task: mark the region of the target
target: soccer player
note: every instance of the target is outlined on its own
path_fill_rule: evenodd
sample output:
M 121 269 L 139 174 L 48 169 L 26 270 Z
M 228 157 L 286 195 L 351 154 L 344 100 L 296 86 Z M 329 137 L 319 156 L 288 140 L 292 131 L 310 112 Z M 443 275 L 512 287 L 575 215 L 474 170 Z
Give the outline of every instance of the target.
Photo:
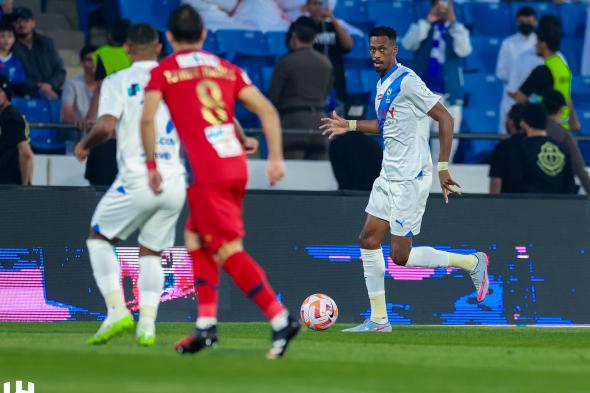
M 157 32 L 148 24 L 137 24 L 130 29 L 126 45 L 133 61 L 132 67 L 113 74 L 104 80 L 101 91 L 97 123 L 86 137 L 76 146 L 75 153 L 79 160 L 86 159 L 91 148 L 110 139 L 116 131 L 117 145 L 117 158 L 119 173 L 114 183 L 100 201 L 93 215 L 87 245 L 94 276 L 108 308 L 107 317 L 96 334 L 88 340 L 88 344 L 93 345 L 105 343 L 118 334 L 134 327 L 134 320 L 126 307 L 120 281 L 120 267 L 112 246 L 119 240 L 124 240 L 139 228 L 140 258 L 139 294 L 140 314 L 137 330 L 137 338 L 140 345 L 153 346 L 155 342 L 155 322 L 164 281 L 164 276 L 161 264 L 161 251 L 174 245 L 175 227 L 185 200 L 186 189 L 185 170 L 179 158 L 179 142 L 165 105 L 158 105 L 155 109 L 156 114 L 157 146 L 155 154 L 163 179 L 159 196 L 152 193 L 146 180 L 145 156 L 141 143 L 140 120 L 144 97 L 143 88 L 149 80 L 150 70 L 157 66 L 157 57 L 161 49 Z
M 432 165 L 429 147 L 429 117 L 439 122 L 440 154 L 437 167 L 444 200 L 447 204 L 449 194 L 456 192 L 453 186 L 459 186 L 451 177 L 448 166 L 453 130 L 453 119 L 439 97 L 431 92 L 420 78 L 409 68 L 397 63 L 396 56 L 398 51 L 396 31 L 389 27 L 376 27 L 370 33 L 370 51 L 373 64 L 379 76 L 375 105 L 378 121 L 348 121 L 334 114 L 329 118 L 324 119 L 321 127 L 330 138 L 352 131 L 357 131 L 376 134 L 382 133 L 384 140 L 384 150 L 381 174 L 374 183 L 366 211 L 368 215 L 359 238 L 365 279 L 371 306 L 371 315 L 363 324 L 344 331 L 355 332 L 390 332 L 391 328 L 386 311 L 384 284 L 385 261 L 380 243 L 389 230 L 391 234 L 391 258 L 395 264 L 408 267 L 453 267 L 462 269 L 469 273 L 476 289 L 477 301 L 483 301 L 487 295 L 489 284 L 487 270 L 488 258 L 486 254 L 463 255 L 440 251 L 430 247 L 412 247 L 413 237 L 419 234 L 432 180 Z
M 160 192 L 160 170 L 154 159 L 154 112 L 162 100 L 166 102 L 185 148 L 195 177 L 194 183 L 188 187 L 188 197 L 191 210 L 185 233 L 186 247 L 192 258 L 198 301 L 198 315 L 195 332 L 176 343 L 176 350 L 181 353 L 194 353 L 217 343 L 217 326 L 219 267 L 223 268 L 241 290 L 258 305 L 270 322 L 272 329 L 272 346 L 266 357 L 273 359 L 283 356 L 290 341 L 300 330 L 300 323 L 291 316 L 280 302 L 259 265 L 243 248 L 244 228 L 242 214 L 242 206 L 247 180 L 247 161 L 232 121 L 236 101 L 240 102 L 260 118 L 268 146 L 269 153 L 267 176 L 272 185 L 282 178 L 285 170 L 281 146 L 281 128 L 277 111 L 250 81 L 246 74 L 236 66 L 214 55 L 201 50 L 206 34 L 201 17 L 191 6 L 182 5 L 170 14 L 168 38 L 174 49 L 174 54 L 165 59 L 151 72 L 151 79 L 147 86 L 142 121 L 142 132 L 150 184 L 154 192 Z

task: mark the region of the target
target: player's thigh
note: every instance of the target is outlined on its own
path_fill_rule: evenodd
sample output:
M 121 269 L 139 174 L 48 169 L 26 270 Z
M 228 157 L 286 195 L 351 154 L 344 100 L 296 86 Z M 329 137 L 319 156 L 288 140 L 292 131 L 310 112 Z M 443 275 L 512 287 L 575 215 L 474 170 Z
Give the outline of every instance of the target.
M 424 214 L 429 193 L 432 181 L 432 177 L 428 172 L 413 180 L 396 182 L 390 182 L 391 213 L 390 220 L 390 224 L 391 234 L 395 236 L 409 237 L 417 235 L 420 233 L 423 214 Z
M 138 242 L 143 246 L 153 251 L 158 252 L 173 246 L 176 236 L 176 226 L 180 215 L 184 206 L 186 195 L 184 180 L 171 179 L 164 182 L 162 187 L 164 192 L 156 197 L 157 203 L 151 210 L 149 215 L 141 227 Z
M 216 253 L 223 244 L 245 237 L 242 213 L 242 204 L 241 197 L 244 191 L 239 188 L 245 188 L 245 182 L 234 181 L 215 184 L 195 185 L 189 187 L 188 193 L 189 203 L 191 208 L 190 227 L 194 232 L 198 233 L 203 247 L 209 248 L 211 252 Z
M 91 220 L 91 228 L 96 232 L 111 240 L 118 238 L 123 240 L 127 238 L 129 234 L 135 230 L 139 224 L 141 217 L 141 212 L 138 208 L 133 194 L 118 178 L 104 195 L 97 206 Z
M 395 264 L 401 265 L 405 265 L 408 259 L 412 248 L 413 238 L 412 236 L 402 236 L 392 235 L 390 241 L 390 255 Z

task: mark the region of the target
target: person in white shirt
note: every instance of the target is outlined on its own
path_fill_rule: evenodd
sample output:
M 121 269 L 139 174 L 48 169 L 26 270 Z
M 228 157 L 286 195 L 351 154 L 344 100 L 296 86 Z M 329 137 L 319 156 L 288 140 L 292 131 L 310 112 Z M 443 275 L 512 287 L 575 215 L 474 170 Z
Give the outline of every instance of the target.
M 396 42 L 397 34 L 391 27 L 375 27 L 370 33 L 370 51 L 373 64 L 380 77 L 375 98 L 375 106 L 378 120 L 349 121 L 333 114 L 331 118 L 324 119 L 321 128 L 330 138 L 352 131 L 357 131 L 383 135 L 384 149 L 381 175 L 374 182 L 366 211 L 367 219 L 359 237 L 366 286 L 371 306 L 371 316 L 363 324 L 344 331 L 351 332 L 391 332 L 391 326 L 387 316 L 384 287 L 385 262 L 381 242 L 389 231 L 391 242 L 390 254 L 393 263 L 401 266 L 434 268 L 443 267 L 453 267 L 462 269 L 470 275 L 476 290 L 476 301 L 484 301 L 489 285 L 487 270 L 488 258 L 485 253 L 462 255 L 438 250 L 431 247 L 412 247 L 413 237 L 419 234 L 432 180 L 432 164 L 429 144 L 430 118 L 438 122 L 440 138 L 440 153 L 437 169 L 444 199 L 448 203 L 449 194 L 455 192 L 454 186 L 459 186 L 451 177 L 448 166 L 453 134 L 453 118 L 438 95 L 434 94 L 414 71 L 396 62 L 398 48 Z
M 496 76 L 503 82 L 504 88 L 502 99 L 500 106 L 499 133 L 505 133 L 506 116 L 514 102 L 508 95 L 508 87 L 512 69 L 521 67 L 520 63 L 516 61 L 522 53 L 535 47 L 536 39 L 536 35 L 534 32 L 537 20 L 536 12 L 531 6 L 523 6 L 517 11 L 516 20 L 519 32 L 510 36 L 503 40 L 499 53 L 496 70 Z
M 149 188 L 145 158 L 141 137 L 140 124 L 143 105 L 144 87 L 149 80 L 151 70 L 158 65 L 156 60 L 162 46 L 158 41 L 158 33 L 148 24 L 138 24 L 129 29 L 127 47 L 133 61 L 132 67 L 113 74 L 104 80 L 101 90 L 97 122 L 88 135 L 76 146 L 75 155 L 80 160 L 86 159 L 89 149 L 111 138 L 116 132 L 118 175 L 113 184 L 100 201 L 91 220 L 91 228 L 87 243 L 90 260 L 97 285 L 106 302 L 108 314 L 97 333 L 88 340 L 89 345 L 103 344 L 124 331 L 133 328 L 134 321 L 126 306 L 121 286 L 120 269 L 113 247 L 119 240 L 124 240 L 138 229 L 140 275 L 138 280 L 140 315 L 137 330 L 138 343 L 143 346 L 153 346 L 155 342 L 155 322 L 164 280 L 161 262 L 161 251 L 174 245 L 176 224 L 185 200 L 185 168 L 181 161 L 179 141 L 166 106 L 162 103 L 157 114 L 157 134 L 156 159 L 163 181 L 161 193 L 156 195 Z

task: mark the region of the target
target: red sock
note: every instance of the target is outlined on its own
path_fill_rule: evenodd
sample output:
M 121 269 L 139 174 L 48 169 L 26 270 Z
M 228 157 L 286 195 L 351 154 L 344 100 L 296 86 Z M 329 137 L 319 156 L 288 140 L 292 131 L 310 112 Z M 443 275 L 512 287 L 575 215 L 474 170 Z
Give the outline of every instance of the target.
M 193 270 L 195 287 L 195 291 L 197 296 L 198 308 L 198 317 L 202 317 L 217 318 L 218 302 L 218 287 L 220 279 L 219 269 L 209 252 L 201 249 L 189 251 L 193 262 Z
M 231 255 L 224 263 L 223 268 L 232 279 L 237 286 L 251 299 L 255 302 L 269 320 L 270 320 L 285 309 L 283 305 L 278 300 L 274 291 L 268 282 L 265 273 L 255 260 L 244 251 Z

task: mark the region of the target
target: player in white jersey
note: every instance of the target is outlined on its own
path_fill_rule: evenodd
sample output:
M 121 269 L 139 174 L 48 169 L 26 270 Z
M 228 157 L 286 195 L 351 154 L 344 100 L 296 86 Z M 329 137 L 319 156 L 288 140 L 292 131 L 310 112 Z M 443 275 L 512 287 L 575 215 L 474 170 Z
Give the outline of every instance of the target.
M 137 24 L 130 29 L 126 46 L 133 60 L 132 66 L 109 76 L 102 84 L 97 122 L 91 131 L 76 147 L 75 153 L 79 160 L 86 159 L 89 149 L 110 139 L 116 131 L 118 176 L 99 203 L 93 215 L 87 245 L 94 276 L 107 305 L 108 314 L 97 333 L 88 340 L 88 344 L 94 345 L 104 343 L 123 331 L 133 328 L 134 321 L 126 306 L 121 286 L 120 267 L 113 246 L 118 240 L 124 240 L 138 229 L 140 273 L 138 282 L 140 314 L 137 330 L 137 338 L 140 345 L 151 346 L 155 344 L 155 322 L 164 280 L 161 264 L 161 251 L 174 245 L 176 223 L 184 204 L 186 191 L 185 170 L 179 155 L 179 141 L 166 106 L 162 103 L 157 114 L 157 134 L 156 159 L 163 181 L 161 193 L 156 195 L 149 188 L 145 163 L 145 156 L 141 140 L 140 121 L 143 105 L 144 87 L 150 79 L 150 70 L 158 65 L 156 60 L 161 48 L 156 30 L 146 24 Z
M 419 234 L 432 180 L 432 165 L 429 144 L 429 117 L 439 123 L 440 154 L 437 168 L 445 204 L 450 193 L 458 192 L 452 187 L 459 185 L 450 177 L 448 163 L 453 135 L 453 119 L 437 95 L 433 94 L 413 71 L 397 62 L 396 31 L 388 27 L 377 27 L 370 32 L 370 51 L 374 67 L 380 76 L 375 103 L 378 121 L 347 121 L 334 113 L 331 118 L 324 119 L 321 127 L 330 138 L 351 131 L 358 131 L 376 134 L 382 133 L 384 140 L 384 151 L 381 175 L 375 180 L 366 211 L 367 219 L 359 237 L 365 280 L 371 306 L 371 316 L 363 324 L 344 331 L 355 332 L 390 332 L 391 328 L 386 311 L 384 284 L 385 262 L 381 242 L 387 232 L 391 233 L 391 258 L 395 264 L 408 267 L 455 267 L 469 272 L 475 286 L 478 301 L 483 301 L 487 295 L 489 284 L 487 271 L 488 257 L 483 253 L 464 255 L 440 251 L 430 247 L 412 247 L 413 237 Z

